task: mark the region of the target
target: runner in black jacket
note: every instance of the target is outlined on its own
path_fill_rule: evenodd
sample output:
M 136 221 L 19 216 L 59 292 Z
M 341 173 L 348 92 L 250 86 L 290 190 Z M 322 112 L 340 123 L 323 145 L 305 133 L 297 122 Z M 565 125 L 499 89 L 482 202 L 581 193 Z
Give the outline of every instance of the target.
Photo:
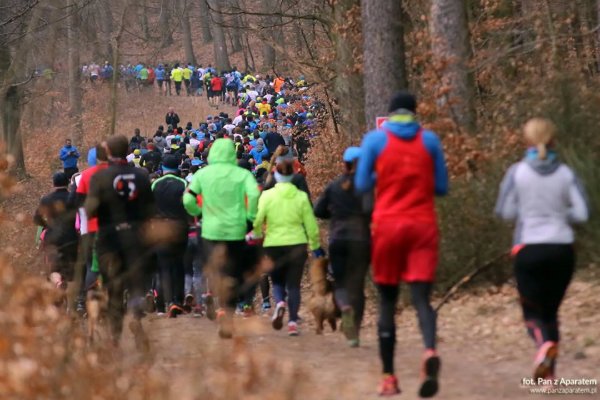
M 185 275 L 184 270 L 184 259 L 188 237 L 189 217 L 183 205 L 183 194 L 187 185 L 186 180 L 180 177 L 178 157 L 173 155 L 165 155 L 162 168 L 164 175 L 152 183 L 152 188 L 157 206 L 158 216 L 161 221 L 160 226 L 170 230 L 170 240 L 159 243 L 157 247 L 157 252 L 160 281 L 158 308 L 160 312 L 168 305 L 168 316 L 172 318 L 183 312 L 184 288 Z
M 355 194 L 353 182 L 355 165 L 360 153 L 360 147 L 350 147 L 344 152 L 345 172 L 328 185 L 316 204 L 314 210 L 316 217 L 324 219 L 331 219 L 329 235 L 329 250 L 331 266 L 335 282 L 335 298 L 342 311 L 342 321 L 343 329 L 350 346 L 355 347 L 359 345 L 359 331 L 363 315 L 365 302 L 364 289 L 365 279 L 370 261 L 370 241 L 369 216 L 365 211 L 365 197 Z
M 143 300 L 146 277 L 144 268 L 149 255 L 148 246 L 143 239 L 149 228 L 149 222 L 154 214 L 154 199 L 146 170 L 128 165 L 126 159 L 129 141 L 123 136 L 119 135 L 107 139 L 107 150 L 109 157 L 109 167 L 95 174 L 90 180 L 90 190 L 85 202 L 85 210 L 89 218 L 98 217 L 97 250 L 101 272 L 109 294 L 108 314 L 114 341 L 117 345 L 120 338 L 125 310 L 123 303 L 124 290 L 128 289 L 130 304 L 135 318 L 130 327 L 136 338 L 136 344 L 139 349 L 147 349 L 148 341 L 142 329 L 140 320 L 143 315 Z
M 50 273 L 57 272 L 61 275 L 60 287 L 63 287 L 62 282 L 73 280 L 74 266 L 77 256 L 77 247 L 78 239 L 75 227 L 76 211 L 75 207 L 68 202 L 69 194 L 67 189 L 68 181 L 67 177 L 63 172 L 58 172 L 53 177 L 53 181 L 54 191 L 42 198 L 34 216 L 34 222 L 38 225 L 42 226 L 46 231 L 44 238 L 44 245 L 51 259 Z

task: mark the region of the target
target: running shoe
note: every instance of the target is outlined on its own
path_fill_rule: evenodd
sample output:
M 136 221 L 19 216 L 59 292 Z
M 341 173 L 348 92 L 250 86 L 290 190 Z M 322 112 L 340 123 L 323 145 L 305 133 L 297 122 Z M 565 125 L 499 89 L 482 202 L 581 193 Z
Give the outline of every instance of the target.
M 244 318 L 249 318 L 255 315 L 254 309 L 252 305 L 244 305 L 243 308 L 242 313 Z
M 148 313 L 152 313 L 156 311 L 156 306 L 155 297 L 153 291 L 151 290 L 146 293 L 145 300 L 145 304 L 146 312 Z
M 183 307 L 180 306 L 176 304 L 171 304 L 168 310 L 167 314 L 168 318 L 175 318 L 179 315 L 183 314 L 185 312 Z
M 358 334 L 357 329 L 355 323 L 355 319 L 354 312 L 352 307 L 346 307 L 342 312 L 341 318 L 342 320 L 342 330 L 347 340 L 350 347 L 358 347 L 359 343 L 358 338 Z
M 195 304 L 195 300 L 193 295 L 192 294 L 188 294 L 185 296 L 183 308 L 186 313 L 190 313 L 192 310 Z
M 192 314 L 193 316 L 199 318 L 197 317 L 202 317 L 204 314 L 202 305 L 198 304 L 197 304 L 193 307 Z
M 288 322 L 288 335 L 291 336 L 299 336 L 299 332 L 297 323 L 292 321 Z
M 396 395 L 401 393 L 400 388 L 399 390 L 398 382 L 397 378 L 393 375 L 389 374 L 384 374 L 379 386 L 378 392 L 379 396 L 391 396 Z
M 425 353 L 422 365 L 422 383 L 419 392 L 419 396 L 423 398 L 428 398 L 432 397 L 437 393 L 439 388 L 438 377 L 441 365 L 441 361 L 434 350 L 429 350 Z
M 143 329 L 141 321 L 138 319 L 134 319 L 129 323 L 129 328 L 132 333 L 134 337 L 134 340 L 137 350 L 146 353 L 150 352 L 150 345 L 148 337 Z
M 214 299 L 211 293 L 207 293 L 203 296 L 206 309 L 206 315 L 209 320 L 214 321 L 216 318 L 216 311 L 215 306 Z
M 554 373 L 553 371 L 556 359 L 558 356 L 558 343 L 550 341 L 546 341 L 539 349 L 535 359 L 534 368 L 534 378 L 537 382 L 538 378 L 547 379 Z
M 285 302 L 281 301 L 282 302 L 277 303 L 274 314 L 273 313 L 272 320 L 272 327 L 276 330 L 281 330 L 283 326 L 283 318 L 285 314 L 286 309 L 286 305 Z
M 265 301 L 264 303 L 263 301 L 261 308 L 263 313 L 268 313 L 271 309 L 271 305 L 269 301 Z
M 218 326 L 218 334 L 220 338 L 224 339 L 228 339 L 232 338 L 233 334 L 232 329 L 233 331 L 233 320 L 231 316 L 227 314 L 225 310 L 219 309 L 216 313 L 216 318 Z

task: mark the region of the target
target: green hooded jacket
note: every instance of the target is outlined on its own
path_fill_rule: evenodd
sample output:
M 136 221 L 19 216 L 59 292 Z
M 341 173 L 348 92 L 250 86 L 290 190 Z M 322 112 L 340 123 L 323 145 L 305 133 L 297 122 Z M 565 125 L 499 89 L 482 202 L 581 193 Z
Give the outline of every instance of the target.
M 308 243 L 311 251 L 320 248 L 320 241 L 319 230 L 308 195 L 304 192 L 297 189 L 293 183 L 277 183 L 274 188 L 263 192 L 259 200 L 258 211 L 254 224 L 254 234 L 261 238 L 263 230 L 263 224 L 267 225 L 263 247 L 270 247 L 296 245 Z
M 256 214 L 258 198 L 260 194 L 257 183 L 253 175 L 247 170 L 237 166 L 234 144 L 230 139 L 217 139 L 210 148 L 208 159 L 208 166 L 196 172 L 183 198 L 184 206 L 189 214 L 193 216 L 202 216 L 202 237 L 209 240 L 222 241 L 233 241 L 244 240 L 247 232 L 247 222 L 254 220 Z M 197 195 L 202 195 L 202 206 L 197 205 Z

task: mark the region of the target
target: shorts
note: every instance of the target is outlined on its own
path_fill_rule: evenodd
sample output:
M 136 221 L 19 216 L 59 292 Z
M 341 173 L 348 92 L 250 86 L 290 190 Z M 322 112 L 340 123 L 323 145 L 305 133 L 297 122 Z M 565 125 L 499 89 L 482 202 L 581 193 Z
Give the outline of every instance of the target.
M 396 221 L 394 222 L 372 223 L 372 258 L 373 280 L 376 284 L 391 285 L 396 285 L 401 282 L 434 282 L 438 259 L 439 232 L 436 223 L 425 223 L 410 221 Z

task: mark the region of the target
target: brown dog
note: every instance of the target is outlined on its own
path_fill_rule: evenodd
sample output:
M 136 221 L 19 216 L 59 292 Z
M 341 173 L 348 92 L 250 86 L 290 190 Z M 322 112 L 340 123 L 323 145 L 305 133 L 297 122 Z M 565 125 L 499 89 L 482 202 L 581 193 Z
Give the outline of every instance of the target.
M 107 309 L 108 303 L 108 294 L 106 290 L 102 285 L 100 281 L 97 281 L 93 286 L 88 289 L 86 302 L 87 316 L 87 338 L 89 344 L 93 344 L 96 336 L 99 323 L 103 317 Z
M 316 326 L 316 334 L 322 334 L 324 322 L 328 321 L 333 331 L 337 328 L 336 320 L 339 315 L 339 310 L 334 299 L 333 289 L 333 285 L 327 278 L 327 271 L 328 259 L 324 258 L 316 258 L 311 261 L 309 272 L 312 290 L 312 296 L 309 302 L 309 308 L 315 318 Z

